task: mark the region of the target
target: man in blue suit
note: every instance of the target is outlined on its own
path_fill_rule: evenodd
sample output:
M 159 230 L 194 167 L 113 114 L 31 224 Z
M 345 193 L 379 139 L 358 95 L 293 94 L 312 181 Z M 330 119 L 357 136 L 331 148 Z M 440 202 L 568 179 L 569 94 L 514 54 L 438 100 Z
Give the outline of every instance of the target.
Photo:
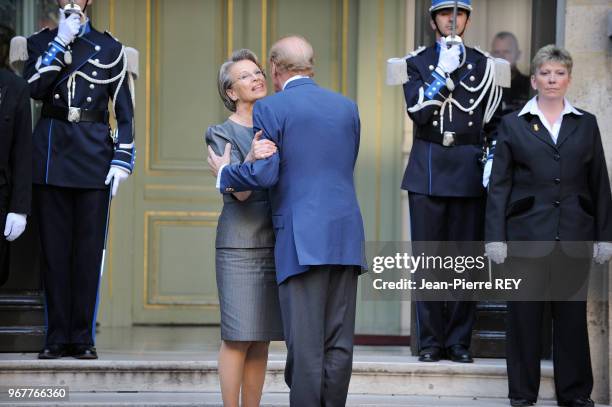
M 288 353 L 284 379 L 290 388 L 290 406 L 345 406 L 351 373 L 357 282 L 357 276 L 363 264 L 363 225 L 354 185 L 353 172 L 358 153 L 360 136 L 360 121 L 356 104 L 343 96 L 320 87 L 312 80 L 314 55 L 311 45 L 304 38 L 292 36 L 279 40 L 270 50 L 270 68 L 276 94 L 256 102 L 253 113 L 254 132 L 263 131 L 263 137 L 271 140 L 278 146 L 278 152 L 266 159 L 244 164 L 229 165 L 230 149 L 220 158 L 209 150 L 209 161 L 212 171 L 218 175 L 218 186 L 222 193 L 266 189 L 270 191 L 273 223 L 276 236 L 275 257 L 284 330 Z

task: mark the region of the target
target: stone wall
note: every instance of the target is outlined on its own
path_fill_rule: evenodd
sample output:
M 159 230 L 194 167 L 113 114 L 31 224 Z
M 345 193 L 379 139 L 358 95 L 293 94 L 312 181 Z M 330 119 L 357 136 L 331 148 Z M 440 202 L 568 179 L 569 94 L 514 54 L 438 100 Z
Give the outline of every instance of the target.
M 612 74 L 612 40 L 607 37 L 607 16 L 612 8 L 612 0 L 567 0 L 565 20 L 565 46 L 574 57 L 573 83 L 568 97 L 573 104 L 592 113 L 597 116 L 608 164 L 608 172 L 612 175 Z M 601 403 L 608 403 L 612 397 L 610 383 L 612 344 L 610 337 L 610 301 L 606 303 L 589 302 L 588 318 L 591 352 L 595 382 L 593 399 Z

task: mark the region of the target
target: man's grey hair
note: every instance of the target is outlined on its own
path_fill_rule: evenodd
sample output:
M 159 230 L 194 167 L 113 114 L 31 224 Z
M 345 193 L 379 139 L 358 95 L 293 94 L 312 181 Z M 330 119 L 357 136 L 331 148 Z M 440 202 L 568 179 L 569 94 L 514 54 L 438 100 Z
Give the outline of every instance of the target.
M 309 76 L 312 76 L 314 72 L 314 51 L 310 43 L 304 37 L 296 35 L 291 35 L 283 38 L 276 42 L 270 50 L 269 57 L 270 62 L 274 64 L 277 70 L 281 72 L 287 72 Z
M 226 108 L 232 112 L 236 112 L 236 102 L 234 101 L 228 96 L 227 91 L 232 87 L 233 83 L 230 73 L 232 66 L 236 63 L 244 60 L 248 60 L 254 63 L 263 71 L 263 69 L 256 56 L 250 49 L 241 49 L 240 50 L 234 51 L 228 60 L 221 65 L 218 77 L 218 92 Z
M 565 49 L 552 44 L 543 47 L 536 53 L 532 61 L 531 68 L 531 74 L 534 75 L 541 66 L 549 62 L 556 62 L 561 64 L 567 69 L 569 74 L 571 74 L 573 66 L 573 60 L 569 52 Z

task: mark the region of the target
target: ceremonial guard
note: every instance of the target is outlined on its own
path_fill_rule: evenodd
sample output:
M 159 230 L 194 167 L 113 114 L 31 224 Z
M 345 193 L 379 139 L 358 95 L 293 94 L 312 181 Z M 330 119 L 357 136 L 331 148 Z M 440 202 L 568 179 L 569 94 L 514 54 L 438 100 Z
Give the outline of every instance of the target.
M 485 190 L 482 185 L 483 162 L 486 158 L 485 145 L 488 131 L 485 126 L 490 122 L 502 98 L 502 88 L 510 85 L 510 71 L 508 62 L 493 58 L 483 51 L 464 46 L 462 37 L 468 25 L 472 8 L 470 0 L 455 1 L 433 0 L 430 10 L 432 28 L 436 34 L 436 44 L 427 48 L 421 47 L 404 58 L 392 58 L 388 64 L 388 84 L 403 84 L 408 113 L 414 124 L 414 141 L 401 187 L 408 191 L 412 241 L 482 241 L 484 232 Z M 419 361 L 435 362 L 446 356 L 456 362 L 469 363 L 473 361 L 469 349 L 475 313 L 475 302 L 430 302 L 416 301 Z
M 9 275 L 9 242 L 15 240 L 24 232 L 31 205 L 31 146 L 32 134 L 29 90 L 26 82 L 8 69 L 8 53 L 10 39 L 14 34 L 10 28 L 0 25 L 0 226 L 4 232 L 0 239 L 0 285 L 5 283 Z
M 85 12 L 91 0 L 59 1 L 59 27 L 53 30 L 45 29 L 27 39 L 16 37 L 12 42 L 11 54 L 13 63 L 25 62 L 23 76 L 29 83 L 31 97 L 43 102 L 41 117 L 35 129 L 33 139 L 33 158 L 34 208 L 39 216 L 41 242 L 46 268 L 43 277 L 46 305 L 47 334 L 45 347 L 39 354 L 40 359 L 52 359 L 69 355 L 82 359 L 96 359 L 97 355 L 94 345 L 96 313 L 111 195 L 115 196 L 119 184 L 128 178 L 134 168 L 134 104 L 133 77 L 137 70 L 137 52 L 127 49 L 107 32 L 102 34 L 93 28 Z M 109 124 L 109 100 L 117 125 L 113 131 Z

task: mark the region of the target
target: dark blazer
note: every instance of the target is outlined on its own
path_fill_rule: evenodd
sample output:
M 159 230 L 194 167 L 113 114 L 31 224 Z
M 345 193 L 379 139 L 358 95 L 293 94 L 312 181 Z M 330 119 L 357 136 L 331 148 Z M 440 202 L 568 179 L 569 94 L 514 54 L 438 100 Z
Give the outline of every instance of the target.
M 467 136 L 481 137 L 483 143 L 448 147 L 418 138 L 419 133 L 441 133 L 440 106 L 428 106 L 408 114 L 414 123 L 415 136 L 407 167 L 405 171 L 401 187 L 410 192 L 432 196 L 453 197 L 479 197 L 485 194 L 482 182 L 483 167 L 481 161 L 483 155 L 482 146 L 484 142 L 483 118 L 488 97 L 487 93 L 471 114 L 463 111 L 456 107 L 452 107 L 452 122 L 450 121 L 449 106 L 444 113 L 443 130 L 456 132 L 457 139 Z M 472 92 L 460 84 L 472 88 L 481 83 L 486 71 L 487 55 L 467 46 L 465 63 L 452 73 L 451 77 L 457 85 L 452 94 L 454 99 L 464 106 L 469 106 L 480 98 L 482 91 Z M 439 55 L 435 44 L 415 56 L 407 59 L 407 69 L 409 80 L 404 85 L 404 96 L 408 108 L 417 105 L 422 92 L 433 82 L 432 73 L 437 64 Z M 433 99 L 443 101 L 451 94 L 444 86 Z
M 32 138 L 31 116 L 29 90 L 26 81 L 6 69 L 0 69 L 0 188 L 8 187 L 8 206 L 4 209 L 8 212 L 30 214 L 32 174 L 31 166 Z
M 310 77 L 291 81 L 283 91 L 256 102 L 253 113 L 254 131 L 264 130 L 264 136 L 277 144 L 280 152 L 265 160 L 260 160 L 253 163 L 231 165 L 224 168 L 220 178 L 220 189 L 222 193 L 270 188 L 273 226 L 276 235 L 275 256 L 278 284 L 290 277 L 305 272 L 313 265 L 363 265 L 364 230 L 355 190 L 353 174 L 358 153 L 360 136 L 360 121 L 356 104 L 343 96 L 319 87 Z
M 104 182 L 111 164 L 132 172 L 134 164 L 134 115 L 128 75 L 109 83 L 99 82 L 121 77 L 126 61 L 122 58 L 123 46 L 108 33 L 102 33 L 89 26 L 87 33 L 77 38 L 71 45 L 73 63 L 65 65 L 64 53 L 60 51 L 50 62 L 45 62 L 50 49 L 53 45 L 57 30 L 44 29 L 28 38 L 28 50 L 29 58 L 24 67 L 23 77 L 29 82 L 31 97 L 49 105 L 67 108 L 69 104 L 67 83 L 70 76 L 77 71 L 94 79 L 95 83 L 82 76 L 76 76 L 75 93 L 69 105 L 82 109 L 104 111 L 108 109 L 109 101 L 116 100 L 114 108 L 117 120 L 118 138 L 116 145 L 110 136 L 109 122 L 82 122 L 76 123 L 42 116 L 35 127 L 33 151 L 33 183 L 66 187 L 102 189 L 107 188 Z
M 612 202 L 610 184 L 599 130 L 595 116 L 580 110 L 584 115 L 565 114 L 556 145 L 538 117 L 528 113 L 522 116 L 515 112 L 503 117 L 500 126 L 493 164 L 486 213 L 486 241 L 540 241 L 553 242 L 612 241 Z

